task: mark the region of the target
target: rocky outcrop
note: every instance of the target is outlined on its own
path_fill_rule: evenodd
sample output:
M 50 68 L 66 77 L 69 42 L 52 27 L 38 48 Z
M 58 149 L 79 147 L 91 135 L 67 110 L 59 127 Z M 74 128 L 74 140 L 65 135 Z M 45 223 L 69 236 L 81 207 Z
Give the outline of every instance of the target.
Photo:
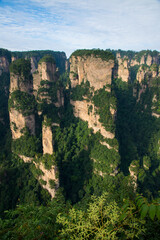
M 103 60 L 99 57 L 95 57 L 93 55 L 89 56 L 82 56 L 84 57 L 78 56 L 72 56 L 70 59 L 70 73 L 71 87 L 73 88 L 77 85 L 81 85 L 82 81 L 86 82 L 88 80 L 92 88 L 93 86 L 95 90 L 97 90 L 108 84 L 110 85 L 112 80 L 112 71 L 114 66 L 114 62 L 113 60 L 105 61 Z
M 96 112 L 96 107 L 90 102 L 85 101 L 87 100 L 79 101 L 72 101 L 71 99 L 71 103 L 74 107 L 74 113 L 75 117 L 78 117 L 84 121 L 87 121 L 88 123 L 89 128 L 92 128 L 94 132 L 95 133 L 99 131 L 101 131 L 100 132 L 104 138 L 108 138 L 112 139 L 116 136 L 114 134 L 106 130 L 102 124 L 99 120 L 100 117 L 99 116 Z M 92 106 L 92 112 L 88 112 L 89 106 Z
M 20 103 L 16 101 L 24 101 L 24 99 L 19 99 L 27 95 L 25 95 L 25 93 L 29 94 L 29 96 L 32 95 L 33 85 L 32 79 L 29 66 L 30 66 L 28 61 L 24 60 L 18 60 L 14 62 L 13 63 L 10 75 L 10 100 L 16 91 L 20 92 L 19 93 L 19 98 L 17 99 L 16 97 L 12 99 L 13 102 L 11 107 L 9 111 L 10 122 L 10 126 L 12 134 L 12 138 L 14 139 L 18 139 L 19 138 L 24 134 L 23 131 L 26 126 L 32 136 L 33 135 L 35 134 L 35 115 L 31 112 L 26 115 L 21 109 L 17 109 L 12 106 L 15 104 L 19 105 Z M 26 67 L 26 70 L 23 69 Z M 19 69 L 19 72 L 16 70 Z
M 15 109 L 11 108 L 9 113 L 10 119 L 10 126 L 12 134 L 12 138 L 15 139 L 19 138 L 23 135 L 23 131 L 25 127 L 27 127 L 32 135 L 36 134 L 35 133 L 35 116 L 32 114 L 28 116 L 25 116 L 21 113 Z
M 128 82 L 129 78 L 129 74 L 128 63 L 128 59 L 126 58 L 122 59 L 119 57 L 117 58 L 118 62 L 118 78 L 120 78 L 123 80 L 121 81 Z
M 57 176 L 56 176 L 58 171 L 57 167 L 53 166 L 52 166 L 50 170 L 46 169 L 43 164 L 44 163 L 38 163 L 40 164 L 35 163 L 36 167 L 40 169 L 43 173 L 43 175 L 39 177 L 39 181 L 41 182 L 41 180 L 46 184 L 41 183 L 42 187 L 47 190 L 50 194 L 52 198 L 54 198 L 58 188 L 59 188 L 59 180 Z M 51 182 L 54 183 L 54 187 L 52 183 L 52 186 L 51 187 Z
M 41 59 L 38 65 L 38 70 L 33 73 L 33 92 L 38 102 L 42 102 L 44 100 L 47 102 L 45 103 L 51 104 L 53 103 L 56 107 L 60 107 L 64 105 L 64 102 L 63 89 L 59 87 L 60 88 L 57 87 L 58 75 L 57 68 L 53 58 L 50 55 L 49 59 L 46 60 L 45 57 Z M 55 88 L 55 92 L 57 100 L 58 101 L 52 102 L 52 97 L 49 93 L 50 88 Z
M 33 84 L 32 79 L 25 80 L 24 76 L 23 76 L 16 74 L 15 74 L 11 72 L 10 75 L 10 94 L 15 91 L 18 90 L 23 92 L 32 93 L 33 89 Z
M 55 75 L 56 71 L 56 64 L 51 62 L 43 62 L 43 60 L 41 60 L 41 61 L 38 65 L 38 71 L 41 76 L 41 80 L 56 81 L 56 79 L 57 79 Z
M 43 154 L 53 154 L 53 141 L 52 130 L 50 126 L 45 125 L 45 122 L 42 127 L 42 140 L 43 150 Z
M 92 55 L 88 56 L 84 55 L 85 56 L 75 56 L 73 55 L 70 60 L 70 73 L 71 87 L 74 89 L 77 85 L 81 85 L 81 83 L 88 81 L 89 83 L 89 91 L 92 91 L 91 95 L 94 96 L 96 90 L 102 89 L 105 86 L 105 91 L 110 92 L 107 94 L 111 94 L 111 88 L 105 85 L 112 85 L 111 84 L 114 64 L 114 60 L 110 60 L 106 61 L 102 60 L 100 57 Z M 94 101 L 91 99 L 87 99 L 87 96 L 83 96 L 83 100 L 79 101 L 80 100 L 70 100 L 71 105 L 74 107 L 73 110 L 74 116 L 88 122 L 88 127 L 93 129 L 94 133 L 100 132 L 104 138 L 113 139 L 115 136 L 115 134 L 107 130 L 106 129 L 103 124 L 100 120 L 100 116 L 98 113 L 98 108 L 94 105 Z M 114 118 L 116 114 L 116 110 L 112 106 L 108 106 L 110 113 L 114 122 Z M 113 148 L 108 144 L 104 144 L 109 150 Z
M 153 62 L 153 61 L 152 57 L 149 53 L 146 60 L 146 64 L 149 66 L 151 66 Z
M 137 73 L 136 78 L 139 82 L 140 83 L 145 79 L 146 75 L 147 72 L 148 74 L 149 69 L 150 68 L 146 67 L 145 68 L 142 66 L 141 65 Z

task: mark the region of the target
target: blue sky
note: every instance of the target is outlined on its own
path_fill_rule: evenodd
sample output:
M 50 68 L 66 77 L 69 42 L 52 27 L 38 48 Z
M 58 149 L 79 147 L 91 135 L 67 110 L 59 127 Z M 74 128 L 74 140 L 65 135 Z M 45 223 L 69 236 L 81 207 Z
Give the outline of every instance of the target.
M 160 50 L 160 0 L 77 0 L 79 1 L 71 0 L 0 0 L 0 27 L 1 31 L 0 36 L 0 48 L 5 48 L 11 50 L 17 50 L 21 51 L 28 50 L 43 50 L 48 49 L 58 51 L 65 51 L 68 57 L 75 49 L 90 48 L 113 49 L 134 50 L 138 51 L 143 49 Z

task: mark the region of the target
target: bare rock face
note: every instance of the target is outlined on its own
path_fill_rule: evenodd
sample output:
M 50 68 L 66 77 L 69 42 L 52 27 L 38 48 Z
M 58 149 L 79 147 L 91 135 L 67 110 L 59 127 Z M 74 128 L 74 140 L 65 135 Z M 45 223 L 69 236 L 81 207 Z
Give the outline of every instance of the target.
M 21 97 L 23 96 L 24 98 L 24 93 L 26 93 L 30 95 L 28 96 L 32 95 L 33 85 L 32 78 L 30 70 L 30 62 L 25 60 L 18 60 L 14 62 L 13 62 L 11 67 L 10 80 L 10 97 L 11 99 L 14 93 L 14 92 L 18 90 L 21 95 Z M 12 106 L 9 112 L 10 120 L 10 125 L 12 133 L 12 138 L 15 139 L 19 138 L 24 134 L 23 131 L 24 128 L 27 127 L 31 134 L 31 135 L 35 135 L 35 117 L 33 113 L 32 112 L 28 113 L 28 115 L 21 113 L 24 111 L 18 110 Z M 15 103 L 17 101 L 16 98 L 12 100 Z
M 17 74 L 18 75 L 16 75 L 12 73 L 10 73 L 10 94 L 14 91 L 19 90 L 23 92 L 31 93 L 33 89 L 33 82 L 31 80 L 27 81 L 26 81 L 24 77 Z
M 57 102 L 53 104 L 57 107 L 65 106 L 64 105 L 64 100 L 63 89 L 61 88 L 62 89 L 58 89 L 57 92 Z
M 38 65 L 38 70 L 33 73 L 33 92 L 38 102 L 43 100 L 44 98 L 48 104 L 50 104 L 52 103 L 51 98 L 52 97 L 48 95 L 48 90 L 50 87 L 47 82 L 54 83 L 57 81 L 58 81 L 56 64 L 53 62 L 45 62 L 44 60 L 44 63 L 42 59 Z M 57 89 L 57 102 L 56 102 L 53 104 L 57 107 L 63 106 L 64 104 L 64 102 L 63 89 L 58 88 L 60 89 Z M 42 88 L 44 88 L 47 90 L 41 92 Z M 40 92 L 40 93 L 37 92 L 41 91 Z M 46 80 L 46 84 L 45 82 Z M 41 84 L 42 83 L 44 84 Z
M 38 179 L 41 180 L 41 179 L 47 184 L 42 184 L 42 187 L 47 190 L 50 194 L 52 198 L 54 198 L 57 190 L 59 187 L 59 180 L 56 176 L 56 174 L 58 171 L 57 167 L 53 166 L 52 166 L 50 170 L 46 169 L 45 168 L 43 164 L 44 163 L 36 164 L 35 162 L 36 167 L 38 167 L 43 173 L 43 175 Z M 50 185 L 50 181 L 54 181 L 55 184 L 54 187 L 51 187 Z
M 5 72 L 9 72 L 9 62 L 7 58 L 2 56 L 1 58 L 0 56 L 0 77 L 2 73 Z
M 54 81 L 56 80 L 55 76 L 56 70 L 56 65 L 54 63 L 46 62 L 40 62 L 42 63 L 38 64 L 38 72 L 40 73 L 42 81 L 43 80 Z
M 120 78 L 123 80 L 121 81 L 128 82 L 129 78 L 129 72 L 128 66 L 128 62 L 127 58 L 126 61 L 124 58 L 124 60 L 120 58 L 118 58 L 118 78 Z
M 130 165 L 129 170 L 132 181 L 133 187 L 134 187 L 134 191 L 136 191 L 137 187 L 137 177 L 138 173 L 137 168 L 137 164 L 136 160 L 134 164 L 134 160 Z
M 82 56 L 76 56 L 78 57 L 72 56 L 70 59 L 70 74 L 71 86 L 72 88 L 82 83 L 82 81 L 86 82 L 87 80 L 90 82 L 90 86 L 95 88 L 95 90 L 99 90 L 97 89 L 103 88 L 103 86 L 107 84 L 111 84 L 112 71 L 114 66 L 114 62 L 113 60 L 105 61 L 103 60 L 99 57 L 94 57 L 92 54 L 91 56 L 87 56 L 80 57 Z
M 31 57 L 30 59 L 31 63 L 31 73 L 34 73 L 37 69 L 37 59 L 35 57 Z
M 17 57 L 13 56 L 11 58 L 12 63 L 13 62 L 18 59 Z
M 150 74 L 150 69 L 147 67 L 144 68 L 143 66 L 140 66 L 139 70 L 138 70 L 136 78 L 139 82 L 140 83 L 145 79 L 146 75 L 146 74 Z
M 131 59 L 130 66 L 140 65 L 139 64 L 139 62 L 135 59 Z
M 94 55 L 86 56 L 84 54 L 83 58 L 82 56 L 72 56 L 70 60 L 70 76 L 71 84 L 72 88 L 76 87 L 76 86 L 81 84 L 84 80 L 84 83 L 88 80 L 90 84 L 90 89 L 92 89 L 94 95 L 94 91 L 98 90 L 102 88 L 107 84 L 111 85 L 113 66 L 114 68 L 114 61 L 112 60 L 105 61 L 98 57 L 92 56 Z M 116 136 L 114 134 L 106 130 L 102 123 L 99 121 L 100 117 L 97 112 L 98 109 L 95 106 L 93 102 L 86 100 L 79 101 L 77 100 L 75 101 L 71 100 L 70 102 L 74 108 L 74 113 L 75 117 L 77 117 L 83 120 L 88 122 L 88 126 L 93 129 L 94 133 L 100 131 L 100 132 L 104 138 L 108 138 L 112 139 Z M 115 112 L 110 105 L 110 112 L 114 119 Z M 111 88 L 106 89 L 106 91 L 111 91 Z M 92 109 L 91 111 L 89 110 Z
M 140 65 L 145 64 L 145 58 L 144 54 L 141 58 L 140 63 Z
M 71 103 L 74 107 L 74 113 L 75 117 L 79 117 L 81 119 L 88 122 L 88 124 L 89 128 L 93 128 L 94 133 L 95 133 L 99 131 L 105 138 L 109 138 L 112 139 L 116 136 L 114 134 L 108 131 L 106 131 L 102 124 L 102 123 L 99 122 L 99 116 L 96 112 L 96 110 L 94 104 L 91 103 L 84 100 L 85 101 L 72 101 L 71 99 Z M 92 104 L 92 112 L 88 113 L 88 109 Z
M 47 125 L 43 124 L 42 131 L 42 140 L 43 150 L 43 154 L 53 154 L 53 142 L 52 137 L 53 139 L 51 127 L 49 126 L 45 126 Z
M 37 93 L 39 88 L 40 88 L 41 76 L 38 71 L 37 71 L 33 73 L 33 93 L 35 97 L 37 97 Z
M 10 120 L 10 126 L 12 134 L 12 138 L 15 139 L 20 138 L 23 134 L 23 130 L 26 126 L 30 131 L 33 136 L 35 133 L 35 116 L 33 114 L 28 116 L 23 116 L 22 113 L 21 113 L 16 110 L 12 108 L 11 108 L 9 112 Z
M 152 56 L 150 55 L 148 55 L 146 60 L 146 64 L 149 66 L 151 66 L 153 62 Z

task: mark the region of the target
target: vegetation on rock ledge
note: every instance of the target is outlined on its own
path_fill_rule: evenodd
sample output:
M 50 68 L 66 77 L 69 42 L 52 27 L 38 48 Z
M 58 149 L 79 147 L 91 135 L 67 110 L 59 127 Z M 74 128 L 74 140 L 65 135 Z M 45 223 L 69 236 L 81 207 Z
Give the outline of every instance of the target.
M 72 53 L 71 57 L 73 56 L 77 57 L 78 56 L 84 57 L 85 55 L 86 57 L 89 56 L 93 55 L 93 56 L 98 58 L 98 57 L 105 61 L 113 60 L 115 59 L 113 54 L 109 51 L 105 50 L 95 49 L 87 50 L 89 49 L 82 49 L 80 50 L 76 50 L 76 51 Z

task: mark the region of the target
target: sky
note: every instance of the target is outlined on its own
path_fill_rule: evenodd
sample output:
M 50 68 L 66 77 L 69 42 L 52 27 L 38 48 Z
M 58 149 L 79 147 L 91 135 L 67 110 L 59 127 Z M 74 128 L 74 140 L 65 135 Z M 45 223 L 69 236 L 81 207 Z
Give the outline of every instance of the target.
M 94 48 L 107 49 L 116 49 L 140 51 L 146 49 L 160 51 L 160 0 L 76 0 L 0 0 L 0 48 L 4 48 L 13 51 L 45 50 L 64 51 L 67 55 L 69 57 L 71 53 L 77 49 L 90 49 Z

